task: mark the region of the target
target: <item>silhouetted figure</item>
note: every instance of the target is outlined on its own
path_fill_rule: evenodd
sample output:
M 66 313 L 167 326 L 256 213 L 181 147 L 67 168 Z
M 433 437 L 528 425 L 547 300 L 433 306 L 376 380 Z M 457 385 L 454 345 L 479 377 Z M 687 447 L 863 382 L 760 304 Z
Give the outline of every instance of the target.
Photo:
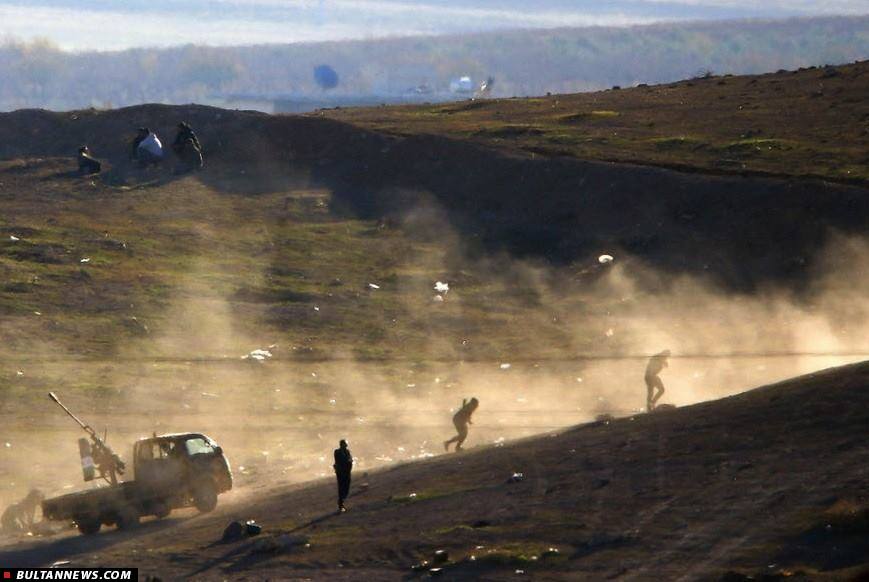
M 101 163 L 92 156 L 88 146 L 81 146 L 78 151 L 78 161 L 79 173 L 83 175 L 99 174 L 101 170 Z
M 353 459 L 346 440 L 342 439 L 339 444 L 339 448 L 334 450 L 334 463 L 333 467 L 336 474 L 338 489 L 338 512 L 345 512 L 344 500 L 348 497 L 351 481 L 351 475 L 353 464 Z
M 31 531 L 35 522 L 35 515 L 37 510 L 45 496 L 37 489 L 32 489 L 23 500 L 18 503 L 11 505 L 5 510 L 0 518 L 0 525 L 5 533 L 26 532 Z
M 191 127 L 185 122 L 178 123 L 178 132 L 172 146 L 174 151 L 181 161 L 184 170 L 188 171 L 196 169 L 201 169 L 203 166 L 203 160 L 201 144 Z
M 478 408 L 479 402 L 476 397 L 471 397 L 470 401 L 463 399 L 462 407 L 457 411 L 453 417 L 453 422 L 457 432 L 456 436 L 444 442 L 444 447 L 448 452 L 450 443 L 456 443 L 455 451 L 458 452 L 462 450 L 462 446 L 468 435 L 468 426 L 472 424 L 471 417 L 475 410 Z
M 654 410 L 656 404 L 665 391 L 664 385 L 659 375 L 662 370 L 668 366 L 668 359 L 671 354 L 670 350 L 664 350 L 650 358 L 645 373 L 645 382 L 647 386 L 647 412 Z
M 163 146 L 157 135 L 147 127 L 143 127 L 138 129 L 138 133 L 132 143 L 131 158 L 139 162 L 142 167 L 146 167 L 150 165 L 155 165 L 161 162 L 164 156 Z

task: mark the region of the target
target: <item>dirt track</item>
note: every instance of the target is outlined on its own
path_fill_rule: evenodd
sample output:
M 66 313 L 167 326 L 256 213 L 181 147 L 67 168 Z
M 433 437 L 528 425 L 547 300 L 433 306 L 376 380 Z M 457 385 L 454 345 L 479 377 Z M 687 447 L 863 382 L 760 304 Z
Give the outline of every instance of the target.
M 0 554 L 2 564 L 44 565 L 63 558 L 77 565 L 133 565 L 165 579 L 361 579 L 397 579 L 411 574 L 410 566 L 439 549 L 447 549 L 456 565 L 447 566 L 446 578 L 502 579 L 520 569 L 537 579 L 709 580 L 729 570 L 809 572 L 811 579 L 841 579 L 866 567 L 866 533 L 859 529 L 850 538 L 833 528 L 824 539 L 806 534 L 849 502 L 865 504 L 869 450 L 864 434 L 869 422 L 869 362 L 818 373 L 722 400 L 657 414 L 625 418 L 606 424 L 593 424 L 501 447 L 485 447 L 357 476 L 348 514 L 334 516 L 332 480 L 296 486 L 239 490 L 227 497 L 216 513 L 202 517 L 185 512 L 162 522 L 146 522 L 134 533 L 105 532 L 90 540 L 71 534 L 57 538 L 7 545 Z M 224 525 L 235 518 L 256 519 L 265 527 L 263 537 L 287 533 L 306 535 L 311 547 L 273 554 L 252 553 L 256 540 L 217 544 Z M 508 478 L 516 471 L 524 473 L 524 482 L 508 483 Z M 559 549 L 556 556 L 540 557 L 550 546 Z

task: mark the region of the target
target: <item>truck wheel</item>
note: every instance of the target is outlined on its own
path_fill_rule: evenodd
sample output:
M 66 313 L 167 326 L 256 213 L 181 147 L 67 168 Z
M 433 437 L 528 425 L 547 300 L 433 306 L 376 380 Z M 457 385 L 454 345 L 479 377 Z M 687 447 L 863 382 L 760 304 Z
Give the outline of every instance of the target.
M 217 492 L 214 484 L 210 479 L 198 482 L 194 487 L 192 493 L 194 506 L 202 513 L 206 513 L 214 510 L 217 504 Z
M 153 505 L 152 510 L 153 514 L 159 519 L 162 519 L 170 515 L 171 511 L 170 507 L 167 503 L 163 502 L 158 502 Z
M 118 512 L 116 523 L 118 529 L 130 529 L 139 525 L 140 515 L 138 511 L 133 506 L 123 506 Z
M 93 535 L 99 532 L 101 528 L 101 521 L 97 518 L 81 517 L 83 518 L 74 518 L 78 529 L 83 535 Z

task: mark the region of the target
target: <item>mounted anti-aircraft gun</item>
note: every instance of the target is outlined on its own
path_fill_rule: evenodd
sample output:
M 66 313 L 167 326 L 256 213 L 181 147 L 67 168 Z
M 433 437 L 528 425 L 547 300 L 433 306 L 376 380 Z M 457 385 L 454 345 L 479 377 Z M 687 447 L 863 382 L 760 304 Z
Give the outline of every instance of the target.
M 124 475 L 125 465 L 92 428 L 83 422 L 61 403 L 53 392 L 49 396 L 91 437 L 91 442 L 82 437 L 79 442 L 85 481 L 93 481 L 98 473 L 109 485 L 47 499 L 42 502 L 43 517 L 49 520 L 74 522 L 83 534 L 96 534 L 103 524 L 114 524 L 121 528 L 134 527 L 142 516 L 166 517 L 173 509 L 193 506 L 201 512 L 209 512 L 217 506 L 218 494 L 232 489 L 232 478 L 229 463 L 220 446 L 203 433 L 179 433 L 156 435 L 138 440 L 133 447 L 133 469 L 135 480 L 118 481 L 118 475 Z
M 94 480 L 97 470 L 100 477 L 112 485 L 118 485 L 118 475 L 123 475 L 125 470 L 125 463 L 111 449 L 105 442 L 105 434 L 102 439 L 91 427 L 83 422 L 64 405 L 52 391 L 48 396 L 63 409 L 90 437 L 92 442 L 88 442 L 84 437 L 78 440 L 84 478 L 86 482 Z

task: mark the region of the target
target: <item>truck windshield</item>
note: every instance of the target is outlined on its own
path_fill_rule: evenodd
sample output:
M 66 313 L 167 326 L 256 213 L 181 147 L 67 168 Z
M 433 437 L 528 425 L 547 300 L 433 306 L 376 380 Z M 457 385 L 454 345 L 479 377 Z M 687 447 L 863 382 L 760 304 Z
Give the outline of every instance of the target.
M 191 456 L 198 454 L 206 454 L 214 452 L 213 446 L 202 438 L 191 438 L 185 442 L 185 445 L 188 455 Z

